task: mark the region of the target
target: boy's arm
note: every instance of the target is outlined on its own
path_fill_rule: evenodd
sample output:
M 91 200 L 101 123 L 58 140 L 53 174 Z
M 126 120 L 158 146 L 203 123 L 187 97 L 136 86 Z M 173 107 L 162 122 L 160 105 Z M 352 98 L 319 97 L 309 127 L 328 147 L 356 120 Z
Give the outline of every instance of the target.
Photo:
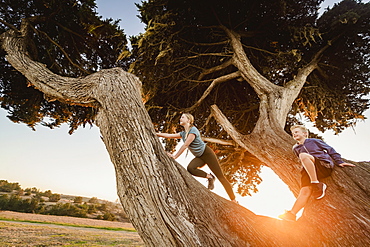
M 334 148 L 327 144 L 323 141 L 318 139 L 318 143 L 320 147 L 321 148 L 325 150 L 326 150 L 330 157 L 334 160 L 335 164 L 342 167 L 347 166 L 356 166 L 350 163 L 347 163 L 343 161 L 340 154 L 336 152 Z
M 299 157 L 299 155 L 297 151 L 296 152 L 296 147 L 299 145 L 295 144 L 292 148 L 293 153 L 298 157 Z
M 354 167 L 356 166 L 354 164 L 344 162 L 344 163 L 339 164 L 340 168 L 341 167 L 347 166 Z

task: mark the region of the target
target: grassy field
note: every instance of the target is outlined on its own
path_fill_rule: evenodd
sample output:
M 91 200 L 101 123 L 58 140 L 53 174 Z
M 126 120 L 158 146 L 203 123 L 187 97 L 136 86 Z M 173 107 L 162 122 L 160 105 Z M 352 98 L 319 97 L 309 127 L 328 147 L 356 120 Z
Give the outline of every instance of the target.
M 0 211 L 0 246 L 18 247 L 35 246 L 40 247 L 45 246 L 122 246 L 126 247 L 137 246 L 145 246 L 137 233 L 129 223 L 115 222 L 108 222 L 100 220 L 83 219 L 79 218 L 60 216 L 51 216 L 30 214 L 18 213 L 7 211 Z

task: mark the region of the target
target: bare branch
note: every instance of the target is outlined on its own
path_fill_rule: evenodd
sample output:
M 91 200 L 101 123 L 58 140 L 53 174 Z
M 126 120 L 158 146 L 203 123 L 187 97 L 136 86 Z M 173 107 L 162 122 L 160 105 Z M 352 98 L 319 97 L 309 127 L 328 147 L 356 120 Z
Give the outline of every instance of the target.
M 235 128 L 217 106 L 218 105 L 212 105 L 211 108 L 212 114 L 213 116 L 216 120 L 229 135 L 238 145 L 247 150 L 249 150 L 248 146 L 253 146 L 249 141 L 248 135 L 244 135 L 239 132 Z
M 205 70 L 199 75 L 198 80 L 201 80 L 204 76 L 226 68 L 231 65 L 232 65 L 232 60 L 230 60 L 232 59 L 228 60 L 224 63 L 220 65 L 210 68 Z
M 83 39 L 84 39 L 82 35 L 77 33 L 70 29 L 64 26 L 60 23 L 58 22 L 54 22 L 63 29 L 66 30 L 66 31 L 71 33 Z
M 215 56 L 228 57 L 232 57 L 232 55 L 231 54 L 219 53 L 199 53 L 201 54 L 197 54 L 193 56 L 181 57 L 178 59 L 191 59 L 200 57 L 209 56 Z
M 187 43 L 198 46 L 214 46 L 227 44 L 229 41 L 227 40 L 218 42 L 210 43 L 202 43 L 192 42 L 182 38 L 178 39 L 181 40 Z
M 243 78 L 251 85 L 259 96 L 268 94 L 278 90 L 280 86 L 275 85 L 269 81 L 269 80 L 259 73 L 251 63 L 244 51 L 243 46 L 240 40 L 240 36 L 236 33 L 226 27 L 222 27 L 225 32 L 231 40 L 231 45 L 233 49 L 234 53 L 233 60 L 233 64 L 238 68 L 241 73 Z
M 216 78 L 204 92 L 200 99 L 192 106 L 184 110 L 188 112 L 189 112 L 193 110 L 195 108 L 199 106 L 202 102 L 210 93 L 215 86 L 223 82 L 225 82 L 236 78 L 241 76 L 241 73 L 238 71 L 227 75 L 226 75 Z
M 11 29 L 17 32 L 19 32 L 19 30 L 13 25 L 1 19 L 0 18 L 0 22 Z
M 76 104 L 84 106 L 91 106 L 96 107 L 97 103 L 95 99 L 91 97 L 86 89 L 91 87 L 88 77 L 84 78 L 70 78 L 61 76 L 53 73 L 43 64 L 34 61 L 27 56 L 27 52 L 25 46 L 25 38 L 24 34 L 20 35 L 12 30 L 9 30 L 1 35 L 3 41 L 2 45 L 7 54 L 6 57 L 7 61 L 16 69 L 20 72 L 38 89 L 46 94 L 48 99 L 54 100 L 54 99 L 71 104 Z M 27 28 L 22 28 L 23 32 L 27 32 Z
M 232 140 L 216 139 L 218 138 L 204 137 L 202 135 L 202 140 L 204 140 L 204 141 L 218 144 L 223 145 L 232 146 L 236 146 L 237 144 Z
M 318 68 L 318 65 L 321 58 L 324 52 L 335 42 L 341 37 L 343 33 L 339 35 L 328 41 L 328 43 L 315 54 L 312 59 L 307 65 L 302 68 L 298 70 L 297 76 L 292 80 L 286 84 L 286 88 L 291 87 L 289 88 L 298 87 L 302 88 L 305 83 L 307 78 L 310 74 L 313 71 Z
M 92 74 L 86 70 L 79 65 L 73 62 L 66 51 L 63 49 L 64 48 L 52 39 L 50 38 L 48 34 L 40 30 L 38 30 L 31 25 L 30 26 L 36 33 L 40 33 L 44 35 L 47 39 L 59 48 L 65 56 L 70 63 L 74 66 L 82 71 L 87 74 Z
M 275 53 L 262 49 L 250 46 L 244 45 L 243 43 L 243 47 L 250 49 L 256 50 L 267 53 L 273 55 L 277 55 L 277 53 Z

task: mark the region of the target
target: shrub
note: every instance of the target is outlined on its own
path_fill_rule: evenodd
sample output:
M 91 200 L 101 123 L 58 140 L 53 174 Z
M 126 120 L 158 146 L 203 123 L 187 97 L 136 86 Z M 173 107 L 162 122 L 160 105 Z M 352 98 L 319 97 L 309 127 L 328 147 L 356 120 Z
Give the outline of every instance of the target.
M 12 192 L 14 190 L 20 190 L 21 188 L 19 184 L 20 183 L 10 183 L 6 180 L 0 180 L 0 191 L 3 192 Z
M 49 202 L 57 202 L 61 199 L 61 195 L 59 194 L 54 193 L 56 194 L 51 194 L 49 197 Z
M 115 215 L 109 212 L 105 212 L 103 216 L 103 220 L 113 221 L 117 220 L 116 219 Z
M 99 203 L 99 199 L 98 201 L 97 197 L 93 197 L 90 199 L 89 200 L 88 202 L 90 203 L 97 204 Z
M 74 203 L 82 203 L 83 198 L 79 196 L 80 197 L 75 197 L 74 199 Z

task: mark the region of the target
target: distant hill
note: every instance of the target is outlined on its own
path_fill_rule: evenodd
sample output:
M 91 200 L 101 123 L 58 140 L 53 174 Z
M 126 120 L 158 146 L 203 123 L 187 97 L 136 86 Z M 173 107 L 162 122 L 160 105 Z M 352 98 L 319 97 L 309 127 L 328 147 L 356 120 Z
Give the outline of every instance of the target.
M 49 190 L 42 192 L 35 187 L 31 188 L 22 189 L 19 183 L 12 183 L 5 180 L 0 180 L 0 210 L 6 210 L 19 212 L 43 214 L 49 215 L 70 216 L 85 218 L 97 219 L 115 221 L 128 222 L 128 219 L 120 203 L 112 202 L 94 197 L 90 198 L 80 196 L 68 195 L 53 193 Z

